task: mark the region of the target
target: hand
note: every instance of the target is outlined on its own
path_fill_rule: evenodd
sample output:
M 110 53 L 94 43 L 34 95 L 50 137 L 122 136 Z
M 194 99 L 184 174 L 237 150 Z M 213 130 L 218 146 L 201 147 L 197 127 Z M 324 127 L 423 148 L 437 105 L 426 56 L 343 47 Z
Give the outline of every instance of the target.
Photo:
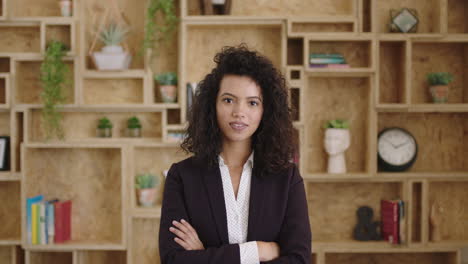
M 195 229 L 186 221 L 183 219 L 179 222 L 174 220 L 172 223 L 175 227 L 171 227 L 168 229 L 178 237 L 174 238 L 175 242 L 187 250 L 205 250 L 203 243 L 199 239 L 198 235 Z
M 270 261 L 279 257 L 280 249 L 277 243 L 275 242 L 271 242 L 257 241 L 258 252 L 259 256 L 259 260 L 262 262 Z

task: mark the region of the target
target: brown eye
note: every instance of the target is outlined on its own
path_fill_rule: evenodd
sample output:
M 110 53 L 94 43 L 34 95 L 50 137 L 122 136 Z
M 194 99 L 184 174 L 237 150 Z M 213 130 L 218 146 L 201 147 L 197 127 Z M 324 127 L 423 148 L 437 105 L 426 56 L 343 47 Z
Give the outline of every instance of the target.
M 232 103 L 233 100 L 230 98 L 224 98 L 223 101 L 228 103 Z

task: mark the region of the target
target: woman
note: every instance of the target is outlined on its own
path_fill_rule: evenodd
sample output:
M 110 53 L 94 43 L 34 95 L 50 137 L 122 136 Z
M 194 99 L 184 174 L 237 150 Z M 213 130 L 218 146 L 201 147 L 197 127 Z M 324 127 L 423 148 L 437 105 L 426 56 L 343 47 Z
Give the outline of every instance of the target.
M 311 263 L 311 234 L 303 180 L 295 164 L 290 162 L 294 153 L 293 130 L 290 115 L 285 80 L 268 59 L 248 49 L 244 44 L 238 47 L 227 47 L 215 56 L 216 67 L 200 82 L 189 119 L 188 134 L 181 147 L 194 155 L 171 166 L 165 183 L 159 237 L 160 258 L 162 264 L 195 263 L 224 263 L 243 264 L 264 262 L 273 263 Z

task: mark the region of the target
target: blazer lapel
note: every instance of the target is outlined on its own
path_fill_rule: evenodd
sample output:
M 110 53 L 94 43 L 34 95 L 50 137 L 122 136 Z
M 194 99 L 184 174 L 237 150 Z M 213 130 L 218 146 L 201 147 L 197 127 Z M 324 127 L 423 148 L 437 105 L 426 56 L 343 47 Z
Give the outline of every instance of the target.
M 262 217 L 263 213 L 264 202 L 265 196 L 265 184 L 267 183 L 265 179 L 262 179 L 252 174 L 251 182 L 250 199 L 249 207 L 248 230 L 247 241 L 252 241 L 256 240 Z
M 206 189 L 210 203 L 210 207 L 213 215 L 218 233 L 219 238 L 223 244 L 229 244 L 227 225 L 227 219 L 226 212 L 224 195 L 221 176 L 219 167 L 215 166 L 207 171 L 202 171 L 203 176 Z

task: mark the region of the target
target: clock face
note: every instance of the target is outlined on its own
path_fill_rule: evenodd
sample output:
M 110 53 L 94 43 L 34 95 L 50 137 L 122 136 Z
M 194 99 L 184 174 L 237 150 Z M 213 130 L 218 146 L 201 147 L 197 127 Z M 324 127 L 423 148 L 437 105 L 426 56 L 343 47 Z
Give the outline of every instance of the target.
M 400 166 L 409 163 L 415 156 L 417 151 L 417 147 L 416 142 L 412 136 L 407 132 L 403 130 L 396 128 L 386 130 L 381 134 L 378 140 L 378 153 L 383 160 L 388 163 L 395 166 Z

